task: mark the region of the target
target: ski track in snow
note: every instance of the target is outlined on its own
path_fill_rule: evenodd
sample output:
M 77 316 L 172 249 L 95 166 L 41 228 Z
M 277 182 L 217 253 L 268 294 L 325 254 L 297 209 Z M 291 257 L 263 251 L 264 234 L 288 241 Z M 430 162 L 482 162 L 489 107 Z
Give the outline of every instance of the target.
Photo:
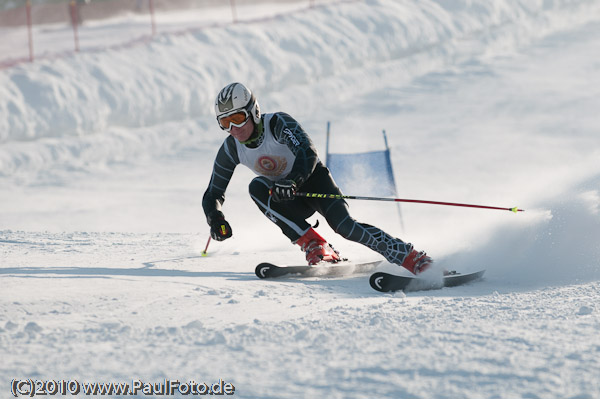
M 247 266 L 266 256 L 262 253 L 240 255 L 224 254 L 202 257 L 192 250 L 187 256 L 176 252 L 195 240 L 193 236 L 176 234 L 10 233 L 0 239 L 15 267 L 2 269 L 3 278 L 12 279 L 3 292 L 11 301 L 2 308 L 3 376 L 68 377 L 85 381 L 104 380 L 127 381 L 134 377 L 147 381 L 173 377 L 196 380 L 200 377 L 233 381 L 241 397 L 362 397 L 369 391 L 384 397 L 505 397 L 517 394 L 523 397 L 575 397 L 583 386 L 591 398 L 599 387 L 595 373 L 600 346 L 597 336 L 599 283 L 595 282 L 530 290 L 486 281 L 463 287 L 423 293 L 381 295 L 369 288 L 365 277 L 322 279 L 287 278 L 278 282 L 257 280 Z M 268 257 L 283 260 L 290 255 L 272 252 Z M 75 256 L 81 265 L 72 265 Z
M 600 146 L 599 142 L 600 68 L 596 55 L 600 47 L 600 8 L 594 1 L 395 1 L 375 0 L 325 6 L 263 21 L 157 37 L 153 42 L 130 49 L 90 53 L 0 71 L 0 368 L 0 396 L 7 396 L 12 378 L 126 382 L 136 379 L 151 382 L 172 379 L 215 382 L 221 378 L 235 385 L 235 397 L 250 398 L 600 398 Z M 252 270 L 257 263 L 304 264 L 303 256 L 257 210 L 246 193 L 251 173 L 239 168 L 230 186 L 224 210 L 235 232 L 232 240 L 210 244 L 208 257 L 200 256 L 208 235 L 200 204 L 221 135 L 211 113 L 213 95 L 230 80 L 241 80 L 257 93 L 263 111 L 285 110 L 300 120 L 323 152 L 325 122 L 332 120 L 332 145 L 341 152 L 382 148 L 374 138 L 382 128 L 387 131 L 401 197 L 523 207 L 527 212 L 519 214 L 403 205 L 403 231 L 385 204 L 350 203 L 355 218 L 383 227 L 429 252 L 441 266 L 462 271 L 487 270 L 484 281 L 460 287 L 424 292 L 382 294 L 370 289 L 366 274 L 341 278 L 286 278 L 279 281 L 259 281 Z M 357 244 L 341 241 L 322 221 L 319 230 L 346 256 L 358 261 L 378 258 Z M 383 264 L 381 270 L 404 273 L 393 265 Z

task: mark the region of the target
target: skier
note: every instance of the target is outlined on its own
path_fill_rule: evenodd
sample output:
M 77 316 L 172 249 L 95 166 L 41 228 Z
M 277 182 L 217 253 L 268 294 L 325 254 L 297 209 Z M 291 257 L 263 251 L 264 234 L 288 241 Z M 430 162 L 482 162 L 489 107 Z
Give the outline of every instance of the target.
M 336 233 L 349 240 L 360 243 L 380 254 L 389 262 L 403 266 L 414 274 L 419 274 L 432 264 L 432 259 L 422 251 L 418 252 L 412 245 L 390 235 L 374 226 L 358 222 L 350 216 L 347 203 L 342 199 L 295 197 L 295 191 L 341 194 L 328 169 L 320 160 L 315 147 L 307 134 L 296 120 L 286 113 L 281 112 L 262 114 L 255 96 L 241 83 L 230 83 L 219 92 L 215 101 L 215 113 L 220 128 L 229 134 L 218 151 L 209 185 L 203 197 L 202 204 L 213 239 L 220 241 L 232 237 L 232 230 L 221 210 L 227 187 L 237 165 L 242 163 L 258 175 L 249 185 L 250 196 L 262 212 L 281 229 L 284 234 L 304 251 L 309 265 L 316 265 L 322 262 L 340 262 L 340 254 L 305 220 L 316 212 L 320 213 Z

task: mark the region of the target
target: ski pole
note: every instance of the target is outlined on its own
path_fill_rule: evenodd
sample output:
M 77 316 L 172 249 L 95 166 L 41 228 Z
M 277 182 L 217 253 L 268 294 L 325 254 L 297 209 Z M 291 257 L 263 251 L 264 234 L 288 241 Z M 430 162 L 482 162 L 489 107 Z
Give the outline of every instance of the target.
M 207 250 L 209 245 L 211 241 L 211 236 L 209 236 L 209 237 L 204 250 L 202 251 L 201 256 L 207 256 Z
M 367 200 L 378 201 L 403 202 L 410 203 L 415 203 L 430 204 L 452 206 L 478 208 L 500 210 L 507 210 L 515 213 L 520 212 L 524 212 L 524 210 L 517 207 L 498 207 L 479 205 L 447 202 L 431 201 L 422 200 L 404 199 L 397 198 L 375 197 L 357 196 L 347 195 L 314 193 L 296 192 L 294 195 L 298 197 L 317 198 L 342 199 Z

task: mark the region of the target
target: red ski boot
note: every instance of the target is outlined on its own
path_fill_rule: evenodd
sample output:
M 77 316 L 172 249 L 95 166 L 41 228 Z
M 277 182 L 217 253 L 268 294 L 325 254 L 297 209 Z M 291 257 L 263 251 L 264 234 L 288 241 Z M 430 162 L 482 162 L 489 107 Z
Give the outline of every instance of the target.
M 403 261 L 401 265 L 411 272 L 416 275 L 421 273 L 430 267 L 433 261 L 423 250 L 419 252 L 413 248 Z
M 310 266 L 316 265 L 321 261 L 333 263 L 339 262 L 341 259 L 338 252 L 333 249 L 326 241 L 326 240 L 317 233 L 313 228 L 309 228 L 309 230 L 301 237 L 296 242 L 296 244 L 300 245 L 302 249 L 306 254 L 306 258 Z

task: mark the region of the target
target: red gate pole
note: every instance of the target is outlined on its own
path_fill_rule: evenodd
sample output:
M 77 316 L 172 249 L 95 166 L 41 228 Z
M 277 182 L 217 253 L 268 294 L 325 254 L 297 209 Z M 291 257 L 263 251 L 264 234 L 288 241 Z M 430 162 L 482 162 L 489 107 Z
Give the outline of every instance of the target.
M 151 26 L 152 36 L 156 35 L 156 28 L 155 17 L 154 6 L 154 2 L 153 0 L 149 0 L 149 8 L 151 19 Z
M 32 24 L 31 5 L 31 0 L 27 0 L 26 3 L 26 11 L 27 21 L 28 31 L 29 53 L 29 58 L 30 62 L 33 62 L 34 58 L 33 47 Z
M 77 15 L 77 4 L 75 0 L 71 0 L 70 2 L 71 20 L 73 28 L 74 36 L 75 51 L 79 53 L 79 48 L 78 27 L 79 21 Z

